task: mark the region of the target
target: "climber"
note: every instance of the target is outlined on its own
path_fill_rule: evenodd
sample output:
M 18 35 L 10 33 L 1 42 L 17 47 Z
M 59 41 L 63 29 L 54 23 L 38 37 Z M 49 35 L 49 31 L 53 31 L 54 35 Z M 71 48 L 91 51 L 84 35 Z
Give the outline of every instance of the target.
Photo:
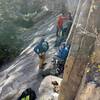
M 58 76 L 62 74 L 64 70 L 64 65 L 69 52 L 70 46 L 71 45 L 67 45 L 67 47 L 65 43 L 62 43 L 59 49 L 58 50 L 58 51 L 54 56 L 51 62 L 52 64 L 51 63 L 52 67 L 52 68 L 47 69 L 43 71 L 41 75 L 44 77 L 48 75 L 53 75 Z
M 62 60 L 64 60 L 65 61 L 68 55 L 69 49 L 70 49 L 70 45 L 65 46 L 67 45 L 63 42 L 63 44 L 62 42 L 56 55 L 56 56 Z
M 72 20 L 71 13 L 69 11 L 67 15 L 66 16 L 63 12 L 59 17 L 58 15 L 57 24 L 57 30 L 56 35 L 57 37 L 60 36 L 60 32 L 61 33 L 63 29 L 63 25 L 64 21 L 68 20 Z
M 49 45 L 48 42 L 43 39 L 41 39 L 39 43 L 38 42 L 34 49 L 35 53 L 38 54 L 40 60 L 39 64 L 39 68 L 42 69 L 43 69 L 45 64 L 47 64 L 45 62 L 45 58 L 47 50 L 49 49 Z
M 55 47 L 61 46 L 60 45 L 61 43 L 65 41 L 67 37 L 71 27 L 72 23 L 72 17 L 70 12 L 69 12 L 65 15 L 64 13 L 58 17 L 57 24 L 57 30 L 56 35 L 57 37 L 55 43 Z
M 27 88 L 21 95 L 17 100 L 36 100 L 37 97 L 36 96 L 35 90 L 34 92 L 31 88 Z
M 72 23 L 73 20 L 70 12 L 68 12 L 67 15 L 67 20 L 66 20 L 63 22 L 62 35 L 66 41 L 66 39 L 69 33 Z
M 62 32 L 63 26 L 63 20 L 68 18 L 63 16 L 65 15 L 64 14 L 60 14 L 62 15 L 58 16 L 57 21 L 57 30 L 56 35 L 57 37 L 61 34 L 59 33 Z
M 72 16 L 70 12 L 68 12 L 67 17 L 68 15 L 68 20 L 73 20 Z
M 65 62 L 69 52 L 70 46 L 70 45 L 65 46 L 67 45 L 63 42 L 59 48 L 58 52 L 57 53 L 54 58 L 55 60 L 59 60 L 56 62 L 59 63 L 55 65 L 57 65 L 57 68 L 58 74 L 63 73 L 64 67 Z

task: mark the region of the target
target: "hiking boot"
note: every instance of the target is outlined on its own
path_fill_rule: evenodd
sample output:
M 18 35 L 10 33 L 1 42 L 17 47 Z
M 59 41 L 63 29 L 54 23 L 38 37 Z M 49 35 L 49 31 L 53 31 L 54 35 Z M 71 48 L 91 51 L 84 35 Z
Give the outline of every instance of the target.
M 44 67 L 47 63 L 44 63 L 43 66 Z
M 44 68 L 47 63 L 43 63 L 45 64 L 41 64 L 43 65 L 38 68 L 43 69 L 44 69 Z

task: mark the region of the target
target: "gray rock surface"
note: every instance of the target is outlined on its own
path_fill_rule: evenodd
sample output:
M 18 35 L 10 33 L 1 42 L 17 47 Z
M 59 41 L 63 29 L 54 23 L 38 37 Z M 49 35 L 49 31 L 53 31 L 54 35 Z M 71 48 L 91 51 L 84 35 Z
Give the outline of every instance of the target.
M 22 92 L 23 91 L 27 88 L 30 87 L 36 91 L 37 95 L 39 94 L 38 91 L 39 86 L 42 80 L 41 77 L 37 77 L 38 71 L 38 56 L 33 52 L 34 44 L 39 41 L 40 38 L 43 37 L 48 41 L 50 46 L 50 50 L 48 52 L 50 53 L 47 53 L 47 61 L 51 59 L 49 55 L 53 55 L 55 51 L 56 50 L 52 49 L 54 45 L 53 46 L 55 39 L 55 21 L 54 21 L 56 17 L 53 18 L 53 20 L 51 15 L 51 19 L 47 20 L 46 20 L 45 24 L 43 24 L 44 27 L 41 26 L 40 30 L 42 30 L 35 33 L 37 34 L 33 34 L 38 36 L 40 37 L 36 37 L 34 41 L 25 49 L 17 59 L 13 62 L 11 66 L 10 66 L 5 70 L 1 72 L 0 73 L 0 100 L 16 100 L 17 98 Z M 45 36 L 44 34 L 45 32 Z

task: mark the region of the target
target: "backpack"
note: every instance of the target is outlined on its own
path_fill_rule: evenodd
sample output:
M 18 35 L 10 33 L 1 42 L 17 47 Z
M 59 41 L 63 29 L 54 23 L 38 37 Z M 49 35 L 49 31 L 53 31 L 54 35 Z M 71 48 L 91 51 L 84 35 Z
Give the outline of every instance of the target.
M 67 57 L 69 52 L 69 48 L 67 47 L 66 47 L 59 49 L 59 50 L 57 54 L 57 58 L 58 57 L 63 60 L 66 60 Z
M 36 45 L 34 49 L 35 53 L 39 54 L 47 51 L 49 48 L 48 42 L 44 41 L 43 42 Z
M 29 88 L 24 91 L 23 92 L 19 98 L 16 100 L 36 100 L 37 97 L 36 96 L 35 90 L 34 92 L 31 88 Z
M 72 21 L 68 20 L 64 22 L 63 25 L 63 29 L 70 29 L 71 25 L 72 25 Z
M 49 48 L 48 42 L 44 41 L 42 44 L 43 50 L 45 53 Z

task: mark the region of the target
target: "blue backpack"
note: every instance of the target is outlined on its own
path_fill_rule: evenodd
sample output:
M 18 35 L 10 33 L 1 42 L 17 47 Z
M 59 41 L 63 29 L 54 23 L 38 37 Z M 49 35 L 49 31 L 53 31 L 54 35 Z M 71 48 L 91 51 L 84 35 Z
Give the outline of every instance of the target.
M 34 51 L 38 54 L 45 52 L 47 52 L 47 51 L 49 48 L 48 42 L 44 41 L 41 42 L 35 46 Z
M 62 60 L 66 60 L 67 56 L 68 56 L 69 50 L 71 48 L 65 47 L 61 49 L 60 48 L 57 54 L 57 57 L 61 58 Z

